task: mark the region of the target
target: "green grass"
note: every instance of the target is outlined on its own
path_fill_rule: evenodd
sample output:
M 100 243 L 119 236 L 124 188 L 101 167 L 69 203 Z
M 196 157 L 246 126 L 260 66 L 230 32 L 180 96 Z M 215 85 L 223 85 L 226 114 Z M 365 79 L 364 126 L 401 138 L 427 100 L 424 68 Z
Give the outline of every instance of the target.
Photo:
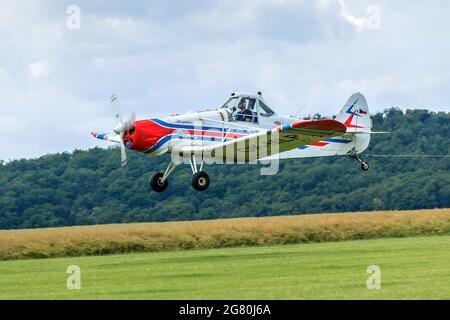
M 364 240 L 343 242 L 263 247 L 132 254 L 112 256 L 68 258 L 38 260 L 0 261 L 0 299 L 420 299 L 450 299 L 450 236 L 436 236 L 395 239 Z M 66 289 L 66 270 L 69 265 L 78 265 L 82 271 L 82 289 L 73 291 Z M 382 290 L 369 290 L 365 287 L 368 276 L 366 272 L 368 265 L 379 265 L 382 272 Z

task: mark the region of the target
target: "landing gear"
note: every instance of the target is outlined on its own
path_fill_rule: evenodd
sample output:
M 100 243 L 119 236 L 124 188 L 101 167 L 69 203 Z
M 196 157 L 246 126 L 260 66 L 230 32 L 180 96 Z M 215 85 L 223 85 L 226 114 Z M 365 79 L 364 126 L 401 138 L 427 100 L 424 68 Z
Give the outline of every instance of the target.
M 156 192 L 161 193 L 165 191 L 168 187 L 169 183 L 167 178 L 164 180 L 162 180 L 162 179 L 164 175 L 163 173 L 157 173 L 151 178 L 150 183 L 151 189 Z
M 202 171 L 204 162 L 201 162 L 199 169 L 195 158 L 193 155 L 190 158 L 190 163 L 193 174 L 191 181 L 192 187 L 197 191 L 202 192 L 208 189 L 210 185 L 210 178 L 206 172 Z M 175 169 L 181 163 L 176 163 L 171 161 L 164 173 L 157 173 L 151 178 L 150 182 L 150 186 L 153 191 L 160 193 L 166 191 L 169 185 L 168 177 Z
M 193 175 L 191 180 L 191 184 L 193 188 L 197 191 L 202 192 L 206 190 L 207 190 L 210 185 L 210 179 L 207 173 L 202 171 L 203 167 L 203 162 L 201 163 L 200 168 L 201 169 L 197 169 L 197 165 L 195 157 L 192 155 L 190 159 L 191 168 L 193 172 Z
M 150 182 L 150 186 L 153 191 L 160 193 L 165 191 L 168 187 L 169 183 L 168 179 L 169 175 L 173 172 L 178 165 L 173 162 L 170 162 L 165 172 L 166 173 L 157 173 L 151 178 Z
M 207 173 L 201 171 L 196 173 L 192 176 L 192 180 L 191 182 L 192 186 L 195 190 L 200 192 L 204 191 L 209 188 L 210 183 L 210 179 Z
M 364 171 L 368 171 L 369 169 L 369 164 L 365 162 L 364 161 L 361 165 L 362 170 Z
M 364 171 L 369 171 L 369 164 L 362 159 L 359 155 L 355 153 L 355 154 L 350 155 L 350 157 L 357 161 L 361 165 L 361 169 Z

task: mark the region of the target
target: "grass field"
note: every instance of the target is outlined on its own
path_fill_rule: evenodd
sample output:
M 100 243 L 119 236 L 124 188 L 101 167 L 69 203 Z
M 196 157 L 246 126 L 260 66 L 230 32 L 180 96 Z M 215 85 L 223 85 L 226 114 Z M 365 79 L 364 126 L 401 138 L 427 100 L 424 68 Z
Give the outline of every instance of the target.
M 450 208 L 433 210 L 363 213 L 309 215 L 260 218 L 250 218 L 192 222 L 148 223 L 47 229 L 0 231 L 0 260 L 8 260 L 30 258 L 40 258 L 116 254 L 140 252 L 171 251 L 175 250 L 223 248 L 253 246 L 279 245 L 350 240 L 450 234 Z
M 36 260 L 0 261 L 0 299 L 185 299 L 403 299 L 450 299 L 450 236 L 433 236 L 395 239 L 384 239 L 262 247 L 217 249 L 211 250 L 128 254 L 113 256 L 66 258 Z M 81 290 L 67 290 L 66 285 L 67 275 L 66 270 L 71 264 L 81 267 Z M 368 290 L 365 285 L 369 276 L 366 272 L 369 265 L 379 265 L 381 273 L 381 290 Z

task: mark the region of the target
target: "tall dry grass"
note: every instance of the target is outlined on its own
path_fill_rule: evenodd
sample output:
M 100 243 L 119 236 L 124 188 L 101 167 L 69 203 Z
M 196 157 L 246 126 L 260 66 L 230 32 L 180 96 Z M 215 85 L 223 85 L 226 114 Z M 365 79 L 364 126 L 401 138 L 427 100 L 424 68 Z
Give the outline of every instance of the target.
M 31 258 L 43 258 L 73 256 L 114 254 L 130 252 L 143 252 L 248 246 L 308 243 L 391 237 L 450 234 L 450 209 L 437 209 L 433 210 L 366 213 L 332 214 L 255 218 L 250 218 L 207 221 L 163 223 L 150 223 L 43 229 L 30 230 L 0 231 L 0 260 Z

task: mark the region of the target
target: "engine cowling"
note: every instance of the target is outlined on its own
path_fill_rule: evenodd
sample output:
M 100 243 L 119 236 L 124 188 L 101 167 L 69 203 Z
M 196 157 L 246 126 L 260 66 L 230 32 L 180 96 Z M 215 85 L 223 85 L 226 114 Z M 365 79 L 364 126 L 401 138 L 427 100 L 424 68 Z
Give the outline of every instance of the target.
M 123 137 L 123 141 L 125 145 L 128 149 L 140 152 L 144 152 L 147 151 L 153 147 L 163 138 L 175 132 L 175 129 L 166 128 L 150 120 L 139 120 L 141 121 L 136 121 L 131 129 L 127 130 Z

